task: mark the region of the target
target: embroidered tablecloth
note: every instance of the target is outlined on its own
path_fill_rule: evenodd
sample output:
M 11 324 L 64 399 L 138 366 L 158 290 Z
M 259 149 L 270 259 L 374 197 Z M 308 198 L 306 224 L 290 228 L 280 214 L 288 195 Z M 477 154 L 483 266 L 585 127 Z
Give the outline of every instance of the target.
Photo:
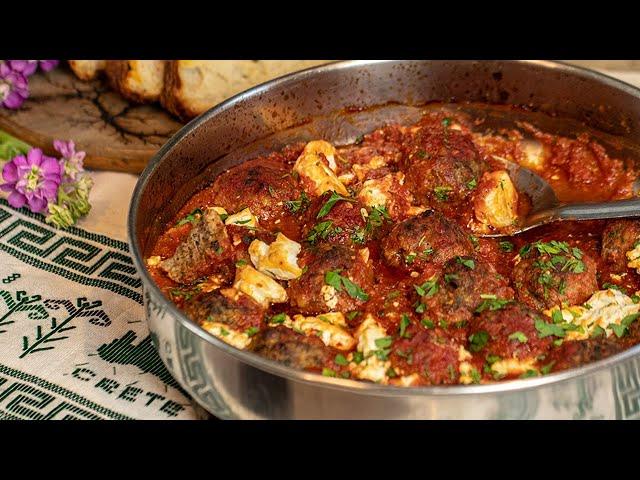
M 191 401 L 167 371 L 154 348 L 143 314 L 141 283 L 133 266 L 126 241 L 126 218 L 130 199 L 137 177 L 133 175 L 108 172 L 93 172 L 95 185 L 91 194 L 92 212 L 74 228 L 59 230 L 45 223 L 42 216 L 11 208 L 4 198 L 0 198 L 0 419 L 188 419 L 197 417 Z M 640 85 L 640 73 L 608 72 L 632 84 Z

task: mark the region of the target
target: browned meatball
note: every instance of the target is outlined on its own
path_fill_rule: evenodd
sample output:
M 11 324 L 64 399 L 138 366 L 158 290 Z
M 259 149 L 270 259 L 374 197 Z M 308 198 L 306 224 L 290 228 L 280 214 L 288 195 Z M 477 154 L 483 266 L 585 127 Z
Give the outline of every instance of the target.
M 458 131 L 445 127 L 439 128 L 425 128 L 419 131 L 408 147 L 404 161 L 404 172 L 406 176 L 406 185 L 417 201 L 426 203 L 437 207 L 439 203 L 460 201 L 464 199 L 473 191 L 483 171 L 481 160 L 478 152 L 470 137 Z
M 318 337 L 308 337 L 297 333 L 285 327 L 276 327 L 266 329 L 256 334 L 251 346 L 252 351 L 266 358 L 283 363 L 288 366 L 300 369 L 319 370 L 332 361 L 338 352 L 330 347 L 325 346 Z
M 552 345 L 553 337 L 548 336 L 541 339 L 535 325 L 536 320 L 543 320 L 537 312 L 522 304 L 513 302 L 493 310 L 489 308 L 483 311 L 470 329 L 470 342 L 469 349 L 473 352 L 479 352 L 484 357 L 488 355 L 498 356 L 502 359 L 516 358 L 521 360 L 534 359 L 539 356 L 546 354 Z
M 565 303 L 572 305 L 580 304 L 587 300 L 598 288 L 596 276 L 596 264 L 592 258 L 577 248 L 569 245 L 565 242 L 553 242 L 538 242 L 525 246 L 521 253 L 522 260 L 513 268 L 513 280 L 518 299 L 533 308 L 538 309 L 545 309 Z
M 429 210 L 417 216 L 408 219 L 394 226 L 390 233 L 382 242 L 383 255 L 389 265 L 407 270 L 421 270 L 428 264 L 441 264 L 456 256 L 470 255 L 473 251 L 473 247 L 468 237 L 459 226 L 434 210 Z
M 631 220 L 625 219 L 623 220 L 615 220 L 608 222 L 602 236 L 602 258 L 609 263 L 618 271 L 623 271 L 627 269 L 628 260 L 625 253 L 632 250 L 634 246 L 640 239 L 640 220 Z
M 282 222 L 293 219 L 286 207 L 285 201 L 294 200 L 299 196 L 300 190 L 289 170 L 279 163 L 263 159 L 249 161 L 224 173 L 217 178 L 214 185 L 216 194 L 213 200 L 213 205 L 224 208 L 230 213 L 235 213 L 245 208 L 250 208 L 251 212 L 257 217 L 261 226 L 270 230 L 282 230 Z M 281 221 L 276 224 L 277 219 Z
M 444 329 L 436 326 L 432 328 L 419 327 L 409 338 L 400 338 L 393 343 L 392 352 L 390 356 L 393 365 L 400 367 L 404 375 L 408 375 L 412 373 L 418 373 L 421 377 L 421 383 L 434 385 L 443 384 L 454 384 L 459 383 L 460 375 L 460 347 L 465 343 L 452 334 L 452 329 Z
M 185 302 L 183 309 L 187 315 L 197 323 L 201 323 L 205 321 L 224 323 L 237 330 L 243 331 L 252 326 L 256 327 L 260 326 L 264 315 L 264 309 L 251 298 L 244 294 L 233 289 L 224 289 L 221 291 L 216 291 L 197 295 Z
M 322 244 L 308 252 L 309 260 L 306 264 L 306 272 L 296 280 L 290 281 L 288 292 L 291 306 L 301 313 L 310 314 L 317 314 L 332 311 L 338 311 L 345 312 L 355 310 L 365 302 L 372 291 L 373 273 L 369 261 L 360 254 L 346 247 L 335 245 Z M 329 271 L 347 279 L 348 283 L 355 284 L 361 291 L 359 295 L 353 296 L 354 289 L 348 290 L 341 282 L 339 290 L 327 284 L 327 275 Z M 337 275 L 333 275 L 334 281 Z
M 224 225 L 214 209 L 208 208 L 198 219 L 185 240 L 178 245 L 173 256 L 161 262 L 159 267 L 175 282 L 186 284 L 191 283 L 203 276 L 212 273 L 215 269 L 233 256 L 233 249 Z
M 475 310 L 482 306 L 483 302 L 488 304 L 493 300 L 511 300 L 514 296 L 514 292 L 509 286 L 508 280 L 496 272 L 495 268 L 490 264 L 467 257 L 456 257 L 446 263 L 438 280 L 437 290 L 433 294 L 427 287 L 421 301 L 425 306 L 425 316 L 433 320 L 444 320 L 450 323 L 470 320 Z
M 327 192 L 313 200 L 305 216 L 306 220 L 302 228 L 303 237 L 312 243 L 327 242 L 346 245 L 361 244 L 365 242 L 365 222 L 361 213 L 363 205 L 354 199 L 329 202 L 334 192 Z M 319 213 L 323 215 L 318 218 Z
M 571 341 L 563 342 L 561 346 L 553 349 L 545 360 L 548 364 L 552 364 L 550 371 L 558 371 L 576 367 L 603 359 L 616 354 L 630 347 L 632 344 L 627 344 L 614 337 L 603 337 L 581 341 Z

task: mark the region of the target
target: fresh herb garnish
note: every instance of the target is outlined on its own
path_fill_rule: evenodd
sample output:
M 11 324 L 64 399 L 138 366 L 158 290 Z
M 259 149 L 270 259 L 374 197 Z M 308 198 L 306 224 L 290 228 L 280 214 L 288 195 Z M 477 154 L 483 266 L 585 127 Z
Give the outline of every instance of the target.
M 328 377 L 336 377 L 336 375 L 337 375 L 335 371 L 329 368 L 325 367 L 324 367 L 322 371 L 322 375 Z
M 371 235 L 374 229 L 382 226 L 385 220 L 390 220 L 390 216 L 385 206 L 380 205 L 372 207 L 372 208 L 368 215 L 365 228 L 365 232 L 367 235 Z
M 432 278 L 421 285 L 414 285 L 416 292 L 421 296 L 431 297 L 437 293 L 439 289 L 437 279 Z
M 339 271 L 327 271 L 325 275 L 325 283 L 333 287 L 338 291 L 341 292 L 343 287 L 349 296 L 355 299 L 363 301 L 367 301 L 369 297 L 362 289 L 348 278 L 344 276 L 340 275 Z
M 310 232 L 306 239 L 309 243 L 314 244 L 319 238 L 326 239 L 332 231 L 333 221 L 329 220 L 316 224 Z
M 475 263 L 473 259 L 465 258 L 457 255 L 456 259 L 457 263 L 462 265 L 468 268 L 473 270 L 475 267 Z
M 428 318 L 424 318 L 421 320 L 421 324 L 427 328 L 429 329 L 433 329 L 435 326 L 434 322 L 430 319 Z
M 301 213 L 305 211 L 308 207 L 310 205 L 310 201 L 306 193 L 307 192 L 302 191 L 298 200 L 291 200 L 283 202 L 284 206 L 292 213 Z
M 246 260 L 242 259 L 238 260 L 235 263 L 236 266 L 239 267 L 247 265 L 249 263 Z
M 402 314 L 400 323 L 399 328 L 399 336 L 403 338 L 411 338 L 411 336 L 407 333 L 406 329 L 410 324 L 410 319 L 408 315 L 406 314 Z
M 285 313 L 280 313 L 275 315 L 270 318 L 269 323 L 274 324 L 281 324 L 285 322 L 286 318 L 287 317 Z
M 434 188 L 434 193 L 436 197 L 438 200 L 443 202 L 448 200 L 448 194 L 453 190 L 451 187 L 447 186 L 438 186 Z
M 565 336 L 565 331 L 560 324 L 550 323 L 552 324 L 546 322 L 540 318 L 536 318 L 534 323 L 535 327 L 538 332 L 539 338 L 544 338 L 548 336 L 555 336 L 561 338 Z
M 611 324 L 610 327 L 617 337 L 619 338 L 623 336 L 627 333 L 629 327 L 639 316 L 640 318 L 640 313 L 635 313 L 626 316 L 622 319 L 620 324 Z
M 349 362 L 348 361 L 345 356 L 341 354 L 337 354 L 335 357 L 334 361 L 337 365 L 346 366 L 347 366 Z
M 497 299 L 496 295 L 488 294 L 481 294 L 480 296 L 483 300 L 481 304 L 476 308 L 475 313 L 481 313 L 486 310 L 494 311 L 499 310 L 503 308 L 512 302 L 512 300 L 502 299 Z
M 189 223 L 195 224 L 200 218 L 203 214 L 203 212 L 200 208 L 196 208 L 191 212 L 184 217 L 179 221 L 176 223 L 176 227 L 182 226 L 183 225 Z
M 502 241 L 500 242 L 499 243 L 500 249 L 504 252 L 512 252 L 514 249 L 514 245 L 512 242 L 508 241 Z
M 626 294 L 627 292 L 627 290 L 623 287 L 621 287 L 617 285 L 611 283 L 607 283 L 605 282 L 602 286 L 602 288 L 607 289 L 616 290 L 622 292 L 620 293 Z
M 489 339 L 489 335 L 487 331 L 483 330 L 474 333 L 469 336 L 470 346 L 470 350 L 473 352 L 477 352 L 481 350 L 485 346 Z
M 245 330 L 245 332 L 250 338 L 259 332 L 259 328 L 254 326 L 251 326 Z
M 475 177 L 473 179 L 468 182 L 467 182 L 466 186 L 471 190 L 475 189 L 477 186 L 477 181 Z
M 318 219 L 319 219 L 327 215 L 338 201 L 354 202 L 355 200 L 350 198 L 341 196 L 334 191 L 332 191 L 330 197 L 321 208 L 316 217 Z
M 508 336 L 508 340 L 516 340 L 520 342 L 521 343 L 526 343 L 528 342 L 528 338 L 524 333 L 520 331 L 516 331 Z

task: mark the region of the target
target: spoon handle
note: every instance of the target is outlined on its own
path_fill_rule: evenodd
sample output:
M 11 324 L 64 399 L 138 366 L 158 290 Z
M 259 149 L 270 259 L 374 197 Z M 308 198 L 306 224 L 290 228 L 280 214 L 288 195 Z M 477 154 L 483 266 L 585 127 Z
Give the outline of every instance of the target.
M 561 205 L 555 208 L 553 217 L 558 220 L 588 220 L 605 219 L 625 217 L 640 217 L 640 199 L 634 199 L 630 200 L 625 200 L 577 204 Z

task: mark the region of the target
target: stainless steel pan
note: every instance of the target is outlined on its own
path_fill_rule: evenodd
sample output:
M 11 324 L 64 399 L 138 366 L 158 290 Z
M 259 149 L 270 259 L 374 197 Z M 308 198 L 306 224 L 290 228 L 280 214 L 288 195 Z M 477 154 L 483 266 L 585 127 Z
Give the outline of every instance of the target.
M 138 180 L 129 214 L 128 229 L 131 252 L 143 282 L 145 311 L 156 347 L 173 376 L 203 407 L 220 418 L 316 419 L 339 418 L 361 419 L 384 418 L 415 419 L 475 418 L 480 419 L 521 418 L 640 418 L 640 345 L 613 357 L 575 369 L 538 378 L 485 385 L 413 388 L 403 388 L 325 377 L 296 370 L 231 347 L 196 326 L 161 294 L 144 267 L 144 258 L 165 224 L 193 193 L 210 182 L 219 172 L 252 156 L 294 141 L 322 138 L 341 144 L 388 121 L 412 121 L 420 112 L 419 106 L 434 101 L 457 102 L 470 101 L 528 106 L 531 110 L 573 119 L 572 128 L 584 124 L 624 139 L 631 152 L 640 142 L 640 90 L 600 74 L 555 62 L 525 61 L 349 61 L 322 66 L 274 80 L 229 99 L 187 124 L 160 150 Z

